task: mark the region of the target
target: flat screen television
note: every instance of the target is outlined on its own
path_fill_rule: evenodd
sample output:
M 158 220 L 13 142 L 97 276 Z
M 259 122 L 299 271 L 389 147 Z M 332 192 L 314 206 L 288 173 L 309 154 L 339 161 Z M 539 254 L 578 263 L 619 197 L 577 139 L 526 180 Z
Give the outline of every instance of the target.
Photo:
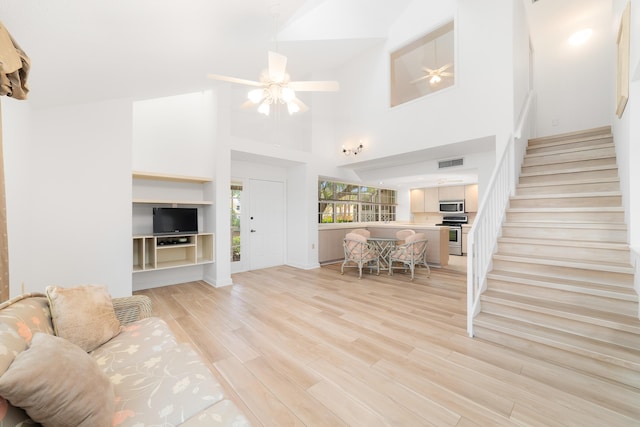
M 160 235 L 194 234 L 198 232 L 198 219 L 197 208 L 169 208 L 153 207 L 153 235 Z

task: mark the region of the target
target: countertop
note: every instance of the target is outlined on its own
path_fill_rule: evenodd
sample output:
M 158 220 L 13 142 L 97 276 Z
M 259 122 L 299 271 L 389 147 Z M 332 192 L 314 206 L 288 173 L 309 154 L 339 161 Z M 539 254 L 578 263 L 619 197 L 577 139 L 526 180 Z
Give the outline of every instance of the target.
M 435 224 L 421 223 L 403 223 L 391 222 L 387 223 L 381 222 L 369 222 L 365 223 L 341 223 L 319 224 L 318 229 L 319 231 L 336 229 L 349 228 L 394 228 L 425 229 L 440 229 L 447 226 L 436 226 Z

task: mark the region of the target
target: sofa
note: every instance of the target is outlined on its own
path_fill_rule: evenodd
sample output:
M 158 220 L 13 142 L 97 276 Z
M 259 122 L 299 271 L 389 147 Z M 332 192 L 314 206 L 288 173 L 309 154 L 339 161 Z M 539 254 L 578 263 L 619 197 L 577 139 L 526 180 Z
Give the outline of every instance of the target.
M 0 426 L 24 426 L 33 425 L 56 426 L 178 426 L 248 426 L 249 422 L 236 405 L 226 397 L 223 388 L 190 345 L 178 342 L 164 321 L 152 316 L 151 299 L 141 295 L 124 298 L 110 298 L 103 287 L 88 285 L 76 288 L 48 287 L 46 294 L 36 293 L 22 295 L 0 304 Z M 81 289 L 84 294 L 80 299 L 73 297 L 71 290 Z

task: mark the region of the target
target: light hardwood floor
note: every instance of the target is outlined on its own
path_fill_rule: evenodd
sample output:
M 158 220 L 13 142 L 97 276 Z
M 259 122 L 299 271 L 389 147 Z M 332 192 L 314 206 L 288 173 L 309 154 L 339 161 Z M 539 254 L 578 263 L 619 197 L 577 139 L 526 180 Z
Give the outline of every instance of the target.
M 397 273 L 390 277 L 383 273 L 377 276 L 365 272 L 359 281 L 356 269 L 350 269 L 340 276 L 339 263 L 308 271 L 283 266 L 233 275 L 234 285 L 217 289 L 202 282 L 194 282 L 136 292 L 148 296 L 153 300 L 155 314 L 167 321 L 180 340 L 190 342 L 200 351 L 229 393 L 256 426 L 306 425 L 311 426 L 495 426 L 500 425 L 575 426 L 640 426 L 640 389 L 612 383 L 548 363 L 479 339 L 466 337 L 466 275 L 459 269 L 433 269 L 428 279 L 421 269 L 412 283 L 407 274 Z

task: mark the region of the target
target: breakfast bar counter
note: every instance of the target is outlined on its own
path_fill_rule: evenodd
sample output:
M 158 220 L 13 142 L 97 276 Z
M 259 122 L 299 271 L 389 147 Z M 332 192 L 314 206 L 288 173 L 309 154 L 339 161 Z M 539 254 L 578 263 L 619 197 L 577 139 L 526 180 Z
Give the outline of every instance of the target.
M 437 267 L 446 267 L 449 262 L 449 250 L 448 245 L 449 227 L 428 225 L 415 223 L 350 223 L 328 224 L 318 224 L 318 251 L 320 264 L 344 260 L 343 241 L 344 237 L 347 233 L 359 228 L 369 229 L 372 237 L 389 238 L 395 237 L 395 233 L 400 230 L 407 229 L 413 230 L 417 233 L 424 233 L 428 240 L 427 261 L 430 266 Z

